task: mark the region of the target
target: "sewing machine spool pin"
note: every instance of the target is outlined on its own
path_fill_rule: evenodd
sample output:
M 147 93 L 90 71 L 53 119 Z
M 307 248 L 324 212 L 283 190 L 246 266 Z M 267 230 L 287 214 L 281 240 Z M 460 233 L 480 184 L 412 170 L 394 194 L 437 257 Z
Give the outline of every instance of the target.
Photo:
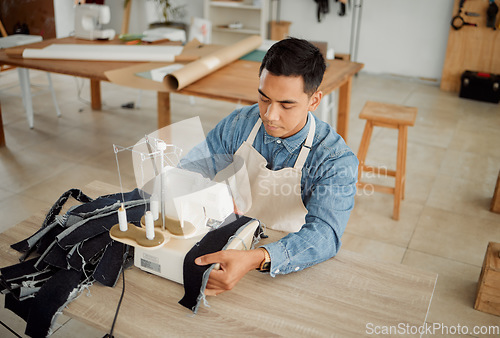
M 157 143 L 157 147 L 160 151 L 160 164 L 161 168 L 160 175 L 160 191 L 161 211 L 161 215 L 165 215 L 165 206 L 164 199 L 165 201 L 164 172 L 164 155 L 166 148 L 166 143 L 162 141 L 158 141 Z M 166 230 L 165 223 L 165 218 L 161 216 L 162 224 L 162 230 L 164 231 Z

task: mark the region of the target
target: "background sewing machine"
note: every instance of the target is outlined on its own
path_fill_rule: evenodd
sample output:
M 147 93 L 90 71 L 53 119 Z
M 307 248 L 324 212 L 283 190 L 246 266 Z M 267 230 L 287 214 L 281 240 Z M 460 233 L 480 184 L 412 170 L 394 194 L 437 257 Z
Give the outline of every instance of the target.
M 113 39 L 115 35 L 115 31 L 112 29 L 102 29 L 102 25 L 110 22 L 110 10 L 109 6 L 92 4 L 80 4 L 75 7 L 75 37 L 90 40 L 99 40 L 97 39 L 109 40 Z

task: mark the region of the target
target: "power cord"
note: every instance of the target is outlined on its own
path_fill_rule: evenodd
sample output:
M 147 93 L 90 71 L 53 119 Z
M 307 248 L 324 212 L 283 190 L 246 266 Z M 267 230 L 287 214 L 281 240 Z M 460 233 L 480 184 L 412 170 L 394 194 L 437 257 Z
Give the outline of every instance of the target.
M 123 104 L 120 106 L 109 106 L 103 103 L 103 106 L 110 110 L 125 109 L 135 109 L 135 108 L 139 109 L 141 105 L 140 103 L 142 94 L 142 90 L 140 90 L 139 93 L 137 100 L 135 102 L 133 101 L 127 102 Z M 92 105 L 91 104 L 91 101 L 82 97 L 82 91 L 84 87 L 84 80 L 76 77 L 74 77 L 76 85 L 77 93 L 77 99 L 82 103 L 88 106 Z
M 122 290 L 115 314 L 110 331 L 109 333 L 102 337 L 105 338 L 114 338 L 113 333 L 115 325 L 121 305 L 123 298 L 125 290 L 125 276 L 124 274 L 128 251 L 127 249 L 128 245 L 123 245 L 123 250 L 122 269 L 121 273 L 122 277 Z

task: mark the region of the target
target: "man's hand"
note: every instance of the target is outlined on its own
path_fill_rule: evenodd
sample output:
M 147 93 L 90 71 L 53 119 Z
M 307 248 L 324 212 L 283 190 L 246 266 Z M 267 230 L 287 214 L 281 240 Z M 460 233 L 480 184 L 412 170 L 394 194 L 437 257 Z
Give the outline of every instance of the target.
M 264 253 L 262 249 L 257 249 L 253 250 L 224 250 L 198 257 L 194 262 L 198 265 L 206 265 L 216 263 L 220 263 L 220 270 L 213 269 L 210 274 L 205 293 L 205 295 L 217 295 L 225 291 L 231 290 L 248 271 L 259 268 L 260 264 L 265 258 Z

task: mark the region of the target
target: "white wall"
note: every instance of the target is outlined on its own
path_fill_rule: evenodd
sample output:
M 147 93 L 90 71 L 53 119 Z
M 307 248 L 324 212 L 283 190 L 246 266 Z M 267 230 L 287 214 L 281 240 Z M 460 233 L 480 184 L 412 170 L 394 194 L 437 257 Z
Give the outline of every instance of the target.
M 54 11 L 56 31 L 56 37 L 60 38 L 69 36 L 74 30 L 74 19 L 73 8 L 74 4 L 73 1 L 63 0 L 54 0 Z
M 452 16 L 453 0 L 364 0 L 361 12 L 361 21 L 357 61 L 365 64 L 364 71 L 374 73 L 389 73 L 407 76 L 440 79 L 444 61 L 449 29 L 449 24 Z M 290 35 L 313 40 L 327 41 L 329 47 L 333 47 L 336 52 L 348 53 L 350 49 L 350 44 L 353 8 L 347 10 L 347 14 L 343 17 L 336 15 L 340 5 L 330 0 L 330 13 L 325 15 L 320 24 L 316 19 L 316 5 L 314 0 L 281 0 L 281 20 L 291 21 Z M 359 0 L 351 0 L 351 3 L 359 3 Z
M 440 79 L 444 61 L 450 22 L 452 16 L 453 0 L 364 0 L 361 12 L 361 21 L 357 61 L 364 63 L 365 67 L 363 71 L 373 73 L 387 73 L 420 78 Z M 340 5 L 330 0 L 330 13 L 326 14 L 319 24 L 316 19 L 316 2 L 312 0 L 281 0 L 281 20 L 291 21 L 290 35 L 312 40 L 328 42 L 329 47 L 333 47 L 336 52 L 348 53 L 350 49 L 351 29 L 353 8 L 348 8 L 346 16 L 342 17 L 336 15 Z M 150 22 L 158 20 L 153 0 L 133 0 L 129 33 L 140 33 L 145 30 Z M 56 30 L 58 37 L 65 36 L 63 32 L 71 32 L 73 27 L 72 0 L 54 0 L 56 15 Z M 120 33 L 123 10 L 123 0 L 110 0 L 106 2 L 111 8 L 111 22 L 106 28 L 112 27 Z M 189 22 L 191 16 L 203 17 L 203 0 L 175 0 L 176 4 L 187 4 L 188 16 L 182 21 Z M 351 3 L 359 3 L 361 0 L 351 0 Z

